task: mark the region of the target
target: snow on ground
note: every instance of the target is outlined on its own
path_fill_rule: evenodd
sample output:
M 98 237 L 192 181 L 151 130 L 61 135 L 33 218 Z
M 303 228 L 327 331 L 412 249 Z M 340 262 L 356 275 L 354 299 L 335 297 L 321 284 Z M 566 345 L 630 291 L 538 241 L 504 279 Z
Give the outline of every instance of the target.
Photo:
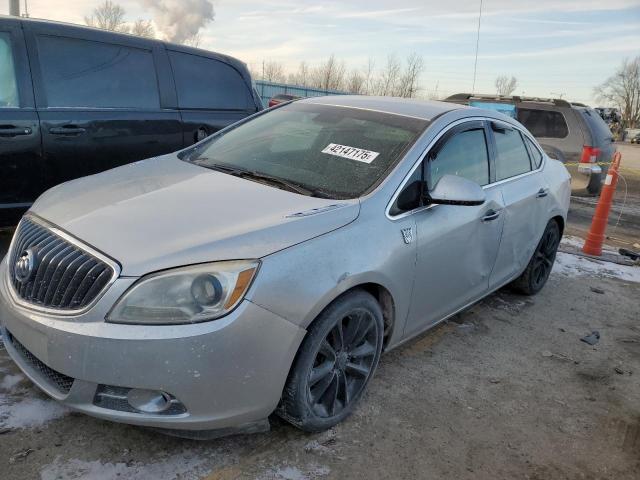
M 13 395 L 7 395 L 0 392 L 0 428 L 7 428 L 16 429 L 38 427 L 63 416 L 68 413 L 67 409 L 53 400 L 36 398 L 17 398 Z
M 259 480 L 310 480 L 327 476 L 330 472 L 329 468 L 325 466 L 311 465 L 302 470 L 298 467 L 285 465 L 277 468 L 273 468 L 268 470 L 258 477 Z
M 206 457 L 200 457 L 191 452 L 186 451 L 163 458 L 154 463 L 145 464 L 140 462 L 128 463 L 114 463 L 108 462 L 104 463 L 98 460 L 92 461 L 87 461 L 76 459 L 64 460 L 59 456 L 50 464 L 45 466 L 40 472 L 40 480 L 73 480 L 80 479 L 103 480 L 153 480 L 157 479 L 168 480 L 178 479 L 183 480 L 196 480 L 210 473 L 210 468 L 205 467 Z
M 621 265 L 562 252 L 558 252 L 552 273 L 563 275 L 568 277 L 583 276 L 599 276 L 613 278 L 617 278 L 622 280 L 640 283 L 640 266 L 635 266 Z
M 20 374 L 10 375 L 12 374 L 6 374 L 0 382 L 0 389 L 9 392 L 11 392 L 17 384 L 19 384 L 25 377 Z

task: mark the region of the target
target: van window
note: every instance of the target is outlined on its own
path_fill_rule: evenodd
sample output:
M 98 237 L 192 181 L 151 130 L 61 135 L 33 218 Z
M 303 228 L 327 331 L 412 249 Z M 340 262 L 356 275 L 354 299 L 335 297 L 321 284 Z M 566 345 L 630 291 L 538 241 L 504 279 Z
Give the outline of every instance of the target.
M 19 103 L 15 70 L 11 45 L 10 37 L 8 33 L 0 32 L 0 108 L 18 107 Z
M 61 37 L 47 36 L 38 36 L 38 47 L 43 83 L 49 107 L 129 108 L 144 109 L 159 108 L 159 92 L 152 52 L 147 50 L 106 43 Z
M 568 134 L 568 127 L 565 119 L 562 113 L 556 111 L 518 108 L 517 117 L 518 121 L 524 125 L 534 137 L 551 138 L 565 138 Z
M 482 186 L 489 183 L 489 163 L 484 129 L 478 128 L 457 133 L 445 143 L 431 159 L 430 172 L 431 177 L 428 183 L 429 188 L 433 189 L 442 176 L 448 174 L 460 176 L 477 183 Z
M 498 181 L 525 173 L 531 170 L 531 165 L 529 156 L 521 135 L 517 130 L 509 128 L 503 129 L 494 129 L 494 134 L 497 152 L 496 165 L 496 180 Z
M 169 50 L 169 55 L 177 88 L 178 104 L 180 108 L 191 109 L 247 110 L 249 106 L 250 93 L 242 77 L 234 68 L 223 62 L 201 56 L 177 52 Z

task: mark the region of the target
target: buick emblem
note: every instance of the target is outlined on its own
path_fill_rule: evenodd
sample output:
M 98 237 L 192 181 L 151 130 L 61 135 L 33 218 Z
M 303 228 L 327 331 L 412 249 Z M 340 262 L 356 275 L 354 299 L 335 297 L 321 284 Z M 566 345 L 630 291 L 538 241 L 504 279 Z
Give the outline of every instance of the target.
M 33 273 L 36 269 L 36 262 L 37 260 L 35 252 L 32 248 L 30 248 L 24 251 L 23 251 L 16 261 L 14 268 L 14 273 L 17 280 L 21 283 L 26 283 L 31 277 Z

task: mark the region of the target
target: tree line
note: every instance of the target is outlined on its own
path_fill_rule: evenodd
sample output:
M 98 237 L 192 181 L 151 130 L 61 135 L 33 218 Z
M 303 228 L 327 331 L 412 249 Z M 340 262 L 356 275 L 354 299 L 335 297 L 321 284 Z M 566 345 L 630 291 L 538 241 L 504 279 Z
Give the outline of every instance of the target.
M 425 68 L 423 57 L 415 53 L 411 53 L 402 61 L 397 54 L 390 54 L 381 68 L 377 69 L 375 61 L 371 57 L 364 67 L 347 68 L 345 60 L 340 60 L 333 54 L 313 68 L 306 61 L 302 61 L 294 72 L 287 73 L 283 64 L 275 60 L 264 61 L 258 68 L 254 65 L 251 72 L 253 78 L 279 83 L 287 83 L 315 89 L 344 91 L 355 94 L 389 96 L 412 98 L 416 96 L 420 90 L 419 79 Z

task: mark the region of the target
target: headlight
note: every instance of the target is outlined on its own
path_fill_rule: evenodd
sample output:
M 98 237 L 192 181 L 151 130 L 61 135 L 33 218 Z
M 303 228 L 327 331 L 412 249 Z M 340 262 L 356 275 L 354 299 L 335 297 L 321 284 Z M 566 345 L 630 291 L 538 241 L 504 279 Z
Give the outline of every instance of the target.
M 230 312 L 242 300 L 254 277 L 259 265 L 259 261 L 226 261 L 174 269 L 142 277 L 120 298 L 107 317 L 107 322 L 138 324 L 174 324 L 193 323 L 216 319 Z

